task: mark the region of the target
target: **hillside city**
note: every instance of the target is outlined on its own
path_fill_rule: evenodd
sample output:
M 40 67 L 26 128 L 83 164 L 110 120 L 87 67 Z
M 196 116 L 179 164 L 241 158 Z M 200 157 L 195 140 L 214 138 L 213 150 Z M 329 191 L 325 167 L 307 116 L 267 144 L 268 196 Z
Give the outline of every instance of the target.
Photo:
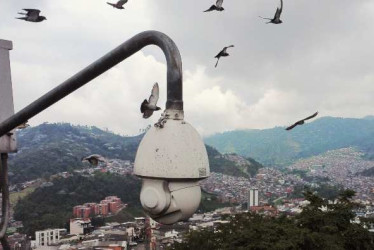
M 71 208 L 71 218 L 66 228 L 51 228 L 47 227 L 42 230 L 35 231 L 34 235 L 28 235 L 17 232 L 22 232 L 22 221 L 15 221 L 13 217 L 9 226 L 9 242 L 16 249 L 125 249 L 161 249 L 172 246 L 175 242 L 182 242 L 186 233 L 196 230 L 214 228 L 218 225 L 228 223 L 225 216 L 250 211 L 268 216 L 278 216 L 283 213 L 292 216 L 300 213 L 306 202 L 301 193 L 297 193 L 298 189 L 308 187 L 316 190 L 323 187 L 332 187 L 349 188 L 356 191 L 355 201 L 363 206 L 355 212 L 356 216 L 355 223 L 360 223 L 360 218 L 374 218 L 374 176 L 364 176 L 359 173 L 363 171 L 374 167 L 374 161 L 365 159 L 363 153 L 352 147 L 328 151 L 323 154 L 299 160 L 285 169 L 280 169 L 265 167 L 260 168 L 256 174 L 250 177 L 234 176 L 213 171 L 208 179 L 201 181 L 203 192 L 209 194 L 204 199 L 209 202 L 213 200 L 217 206 L 213 207 L 208 211 L 199 210 L 194 216 L 187 221 L 178 223 L 172 226 L 162 225 L 153 220 L 145 214 L 123 222 L 107 222 L 102 225 L 93 226 L 93 222 L 99 218 L 109 218 L 127 209 L 127 203 L 119 198 L 110 194 L 102 199 L 83 204 L 77 204 Z M 48 181 L 40 178 L 10 186 L 11 193 L 16 194 L 26 190 L 40 188 L 47 189 L 54 185 L 54 179 L 68 179 L 73 175 L 79 175 L 87 177 L 94 176 L 97 172 L 132 177 L 134 162 L 128 160 L 114 159 L 108 159 L 108 163 L 102 163 L 95 167 L 89 166 L 69 172 L 61 172 L 51 176 Z M 251 164 L 247 159 L 236 154 L 215 155 L 216 158 L 224 158 L 230 160 L 233 168 Z M 258 197 L 250 196 L 250 190 L 258 190 Z M 374 224 L 369 225 L 368 231 L 374 232 Z

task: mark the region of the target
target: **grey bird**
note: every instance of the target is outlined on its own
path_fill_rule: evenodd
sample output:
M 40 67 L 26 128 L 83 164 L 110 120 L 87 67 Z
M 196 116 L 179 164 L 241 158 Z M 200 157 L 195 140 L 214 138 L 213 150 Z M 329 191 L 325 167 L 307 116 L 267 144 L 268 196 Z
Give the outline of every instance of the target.
M 222 11 L 225 9 L 222 7 L 223 1 L 224 0 L 217 0 L 216 3 L 216 5 L 213 5 L 208 9 L 203 12 L 208 12 L 216 10 L 217 11 Z
M 148 101 L 145 98 L 141 105 L 141 107 L 140 109 L 143 114 L 143 118 L 147 119 L 148 118 L 151 116 L 152 116 L 153 112 L 161 109 L 161 108 L 156 106 L 157 102 L 159 98 L 159 87 L 157 81 L 153 86 L 151 94 Z
M 317 112 L 312 115 L 306 118 L 299 121 L 298 121 L 292 125 L 286 128 L 286 130 L 290 130 L 299 125 L 303 125 L 305 122 L 305 121 L 313 118 L 317 116 L 318 114 L 318 112 Z
M 230 55 L 225 51 L 229 48 L 232 47 L 234 47 L 234 45 L 230 45 L 230 46 L 225 47 L 214 57 L 217 58 L 217 63 L 216 61 L 215 67 L 217 67 L 220 57 L 226 57 Z
M 83 162 L 88 161 L 91 165 L 98 166 L 98 163 L 101 162 L 107 163 L 108 161 L 102 156 L 98 154 L 94 154 L 86 157 L 83 157 L 81 161 Z
M 40 13 L 41 11 L 37 9 L 22 9 L 27 12 L 25 13 L 20 12 L 17 14 L 24 15 L 26 16 L 24 17 L 16 17 L 16 19 L 19 19 L 24 20 L 30 22 L 41 22 L 48 19 L 44 16 L 40 16 Z
M 281 21 L 280 18 L 283 8 L 283 0 L 280 0 L 280 7 L 277 7 L 277 9 L 273 19 L 269 18 L 265 18 L 260 16 L 258 17 L 269 20 L 271 21 L 267 22 L 267 24 L 270 23 L 276 24 L 280 24 L 282 23 L 282 19 Z
M 111 3 L 107 2 L 107 4 L 113 6 L 115 8 L 120 9 L 124 9 L 123 5 L 127 3 L 129 1 L 127 0 L 120 0 L 116 3 Z

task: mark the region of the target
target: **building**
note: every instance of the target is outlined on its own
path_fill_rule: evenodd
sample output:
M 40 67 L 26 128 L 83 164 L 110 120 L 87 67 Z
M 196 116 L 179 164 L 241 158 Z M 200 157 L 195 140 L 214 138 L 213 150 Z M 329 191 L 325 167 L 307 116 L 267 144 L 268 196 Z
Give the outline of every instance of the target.
M 248 210 L 252 207 L 254 206 L 258 206 L 259 205 L 259 201 L 258 190 L 257 188 L 253 189 L 250 189 L 249 191 L 249 195 Z
M 71 219 L 70 222 L 70 234 L 81 235 L 83 235 L 89 233 L 93 231 L 93 227 L 91 224 L 91 220 L 87 218 L 85 219 Z
M 87 203 L 83 205 L 78 205 L 73 208 L 73 212 L 74 218 L 90 218 L 90 217 L 99 215 L 103 216 L 107 216 L 109 213 L 114 214 L 118 212 L 124 206 L 122 203 L 121 199 L 116 196 L 108 196 L 98 204 L 93 202 Z
M 117 213 L 117 212 L 119 209 L 119 203 L 115 201 L 114 201 L 112 202 L 111 202 L 107 205 L 109 205 L 109 212 L 113 214 Z
M 105 216 L 109 214 L 109 207 L 107 203 L 103 203 L 105 204 L 97 204 L 97 213 L 94 215 L 100 215 Z
M 91 208 L 89 207 L 78 205 L 80 206 L 75 206 L 73 209 L 73 213 L 75 218 L 89 218 L 91 214 Z
M 60 239 L 62 236 L 67 234 L 67 230 L 65 229 L 48 229 L 46 230 L 40 231 L 36 231 L 35 234 L 35 241 L 33 245 L 37 247 L 46 246 L 57 244 L 58 244 Z
M 90 208 L 90 212 L 91 216 L 94 215 L 98 214 L 98 211 L 97 204 L 92 202 L 90 203 L 85 203 L 83 206 Z

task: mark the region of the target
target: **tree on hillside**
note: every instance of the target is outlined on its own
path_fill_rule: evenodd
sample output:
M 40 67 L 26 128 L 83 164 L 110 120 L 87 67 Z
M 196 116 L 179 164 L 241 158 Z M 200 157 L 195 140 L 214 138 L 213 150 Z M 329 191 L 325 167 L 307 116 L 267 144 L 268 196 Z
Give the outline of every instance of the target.
M 279 217 L 267 217 L 260 215 L 249 213 L 238 214 L 229 218 L 229 223 L 220 225 L 215 229 L 196 231 L 190 232 L 183 243 L 175 243 L 171 249 L 262 249 L 354 249 L 374 249 L 374 236 L 369 231 L 358 224 L 350 223 L 354 216 L 352 209 L 356 206 L 351 200 L 355 193 L 349 189 L 341 192 L 335 204 L 330 204 L 324 199 L 310 191 L 305 192 L 305 197 L 310 203 L 304 207 L 302 212 L 297 216 L 288 218 L 283 215 Z

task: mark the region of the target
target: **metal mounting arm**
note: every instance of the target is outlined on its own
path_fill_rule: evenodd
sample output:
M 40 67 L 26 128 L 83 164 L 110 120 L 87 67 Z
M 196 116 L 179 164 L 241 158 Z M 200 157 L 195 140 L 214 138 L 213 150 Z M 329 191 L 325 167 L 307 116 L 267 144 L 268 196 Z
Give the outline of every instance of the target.
M 182 89 L 182 66 L 181 57 L 178 49 L 174 42 L 166 35 L 157 31 L 146 31 L 136 35 L 99 59 L 67 80 L 56 87 L 0 124 L 0 137 L 44 110 L 84 85 L 114 66 L 148 45 L 156 45 L 161 48 L 165 55 L 167 63 L 167 98 L 166 109 L 173 110 L 183 110 Z

